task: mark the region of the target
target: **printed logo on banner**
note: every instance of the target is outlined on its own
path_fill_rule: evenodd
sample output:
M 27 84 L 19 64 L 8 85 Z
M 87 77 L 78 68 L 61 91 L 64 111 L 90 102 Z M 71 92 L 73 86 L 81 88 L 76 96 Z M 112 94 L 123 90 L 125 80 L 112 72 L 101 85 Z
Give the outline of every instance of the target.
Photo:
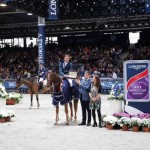
M 39 48 L 38 54 L 39 52 L 38 57 L 38 61 L 41 63 L 43 63 L 43 41 L 42 34 L 39 33 L 38 36 L 38 50 Z
M 9 87 L 11 88 L 15 88 L 16 87 L 16 83 L 14 82 L 8 82 Z
M 58 20 L 58 0 L 49 0 L 49 3 L 48 16 L 49 14 L 48 19 L 53 20 Z
M 149 65 L 148 61 L 147 63 L 142 61 L 141 64 L 139 61 L 131 63 L 131 61 L 128 63 L 126 63 L 126 69 L 125 67 L 126 72 L 124 76 L 126 76 L 126 81 L 124 82 L 128 83 L 126 85 L 126 92 L 127 100 L 132 101 L 149 101 L 149 70 Z

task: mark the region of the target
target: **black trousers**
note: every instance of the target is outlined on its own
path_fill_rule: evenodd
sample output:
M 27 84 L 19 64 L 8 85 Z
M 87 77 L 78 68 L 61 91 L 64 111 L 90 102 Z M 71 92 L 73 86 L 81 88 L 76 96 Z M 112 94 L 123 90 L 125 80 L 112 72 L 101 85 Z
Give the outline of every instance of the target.
M 91 109 L 89 109 L 89 102 L 91 101 L 83 101 L 82 96 L 81 94 L 80 100 L 82 109 L 82 122 L 85 123 L 86 123 L 86 117 L 87 119 L 86 115 L 87 117 L 86 112 L 86 110 L 88 114 L 88 118 L 87 123 L 91 123 Z

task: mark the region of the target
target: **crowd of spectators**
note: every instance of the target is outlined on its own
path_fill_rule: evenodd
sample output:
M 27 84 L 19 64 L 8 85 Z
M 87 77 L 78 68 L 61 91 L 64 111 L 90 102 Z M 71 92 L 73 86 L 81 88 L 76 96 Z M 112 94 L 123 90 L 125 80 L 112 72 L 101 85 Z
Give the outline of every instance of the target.
M 72 56 L 71 61 L 74 65 L 74 70 L 78 71 L 82 68 L 87 69 L 85 70 L 90 70 L 92 74 L 96 72 L 98 73 L 100 77 L 106 77 L 110 78 L 113 77 L 113 72 L 114 74 L 115 72 L 118 77 L 122 77 L 122 65 L 118 67 L 118 62 L 120 59 L 120 54 L 124 53 L 123 52 L 123 49 L 119 46 L 109 47 L 105 46 L 101 46 L 101 47 L 83 45 L 71 47 L 72 46 L 66 47 L 60 46 L 56 44 L 50 44 L 46 46 L 46 62 L 45 67 L 46 65 L 47 70 L 52 69 L 56 71 L 57 73 L 58 69 L 58 65 L 59 63 L 62 59 L 64 54 L 68 53 Z M 1 48 L 0 51 L 0 78 L 5 79 L 14 79 L 21 75 L 25 77 L 35 76 L 38 72 L 38 47 L 36 46 L 34 47 L 25 48 L 17 47 L 11 47 Z

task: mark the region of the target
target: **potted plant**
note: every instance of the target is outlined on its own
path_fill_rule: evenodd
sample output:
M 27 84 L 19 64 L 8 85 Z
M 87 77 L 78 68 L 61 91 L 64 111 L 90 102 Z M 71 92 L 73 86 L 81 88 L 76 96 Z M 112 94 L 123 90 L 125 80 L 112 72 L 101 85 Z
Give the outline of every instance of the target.
M 8 95 L 8 94 L 5 89 L 5 88 L 2 84 L 1 82 L 0 85 L 0 107 L 1 111 L 6 109 L 6 99 Z
M 122 112 L 122 101 L 124 101 L 124 95 L 120 86 L 117 81 L 114 85 L 112 85 L 111 91 L 108 97 L 108 100 L 110 100 L 110 104 L 111 114 L 118 113 Z
M 122 128 L 123 131 L 128 131 L 129 130 L 129 126 L 131 126 L 131 119 L 127 117 L 121 117 L 118 121 L 118 123 Z
M 5 119 L 4 119 L 2 114 L 0 112 L 0 123 L 4 123 L 5 121 Z
M 138 132 L 139 130 L 139 128 L 142 124 L 142 119 L 136 117 L 132 117 L 131 120 L 131 126 L 133 127 L 133 131 Z
M 12 92 L 8 94 L 8 97 L 6 103 L 8 105 L 14 105 L 15 103 L 19 103 L 22 98 L 22 95 L 18 93 Z
M 107 126 L 108 129 L 114 129 L 114 127 L 116 124 L 118 120 L 116 117 L 112 116 L 107 116 L 103 118 L 103 120 Z
M 144 132 L 149 132 L 150 130 L 150 119 L 143 118 L 142 121 L 142 128 Z
M 3 122 L 1 123 L 6 122 L 12 121 L 11 120 L 11 118 L 15 116 L 15 114 L 13 110 L 4 110 L 6 111 L 1 111 L 0 114 L 0 122 Z

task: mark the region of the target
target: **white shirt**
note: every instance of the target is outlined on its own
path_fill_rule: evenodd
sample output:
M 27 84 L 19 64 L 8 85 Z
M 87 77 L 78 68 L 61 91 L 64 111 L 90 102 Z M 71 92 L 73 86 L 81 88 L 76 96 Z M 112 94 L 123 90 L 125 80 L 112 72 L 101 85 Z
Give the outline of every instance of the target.
M 112 77 L 112 78 L 116 79 L 117 77 L 117 75 L 114 71 Z

